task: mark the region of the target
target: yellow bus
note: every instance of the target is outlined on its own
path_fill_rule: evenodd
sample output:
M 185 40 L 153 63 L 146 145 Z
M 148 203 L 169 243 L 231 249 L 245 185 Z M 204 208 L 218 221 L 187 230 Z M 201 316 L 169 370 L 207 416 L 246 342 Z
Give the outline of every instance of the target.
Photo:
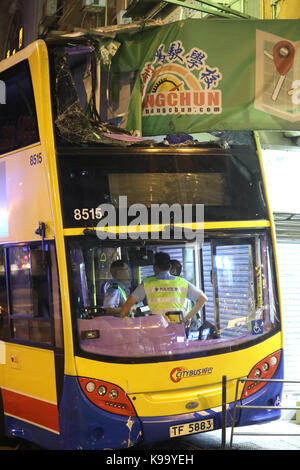
M 91 128 L 80 129 L 87 101 L 86 71 L 93 68 L 93 50 L 88 45 L 72 43 L 48 44 L 40 39 L 0 64 L 0 81 L 5 84 L 5 98 L 0 106 L 0 376 L 0 422 L 4 435 L 23 438 L 47 449 L 119 449 L 216 429 L 222 426 L 222 376 L 227 376 L 227 404 L 229 411 L 233 405 L 237 378 L 254 378 L 239 390 L 238 400 L 244 404 L 276 406 L 281 400 L 281 384 L 254 380 L 284 377 L 280 303 L 273 220 L 267 198 L 257 136 L 252 133 L 231 133 L 227 146 L 222 140 L 226 133 L 209 143 L 190 147 L 151 145 L 113 145 L 108 133 L 106 142 Z M 113 281 L 110 266 L 115 261 L 123 261 L 128 268 L 127 291 L 131 292 L 147 277 L 153 275 L 153 258 L 157 252 L 166 252 L 182 266 L 181 276 L 205 292 L 208 300 L 188 329 L 178 314 L 178 321 L 169 322 L 164 314 L 152 314 L 145 300 L 134 307 L 127 318 L 121 318 L 108 310 L 105 301 L 107 283 Z M 236 414 L 236 426 L 277 419 L 281 410 L 243 410 Z M 179 223 L 171 210 L 169 223 L 150 217 L 152 207 L 161 208 L 191 208 L 189 223 Z M 194 213 L 197 207 L 203 207 L 202 239 L 190 236 L 196 231 L 182 231 L 182 237 L 175 237 L 176 227 L 195 229 L 199 221 Z M 137 214 L 141 206 L 149 216 L 145 224 L 137 224 Z M 115 209 L 109 224 L 104 223 L 108 208 Z M 93 141 L 86 137 L 89 132 L 97 137 Z M 227 425 L 231 425 L 229 412 Z

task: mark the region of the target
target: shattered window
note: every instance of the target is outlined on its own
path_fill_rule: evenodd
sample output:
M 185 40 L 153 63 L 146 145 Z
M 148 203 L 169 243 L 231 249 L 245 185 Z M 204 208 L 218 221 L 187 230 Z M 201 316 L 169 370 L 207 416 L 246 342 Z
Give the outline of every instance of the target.
M 109 119 L 108 112 L 111 100 L 108 94 L 113 93 L 113 89 L 109 72 L 101 70 L 100 61 L 108 60 L 110 51 L 109 47 L 103 50 L 99 48 L 96 53 L 94 46 L 83 46 L 57 48 L 53 49 L 50 54 L 52 73 L 52 92 L 54 99 L 56 117 L 55 121 L 56 135 L 61 143 L 77 145 L 83 145 L 90 144 L 94 145 L 101 144 L 131 145 L 133 143 L 144 142 L 147 140 L 132 137 L 124 128 L 119 127 L 119 120 Z

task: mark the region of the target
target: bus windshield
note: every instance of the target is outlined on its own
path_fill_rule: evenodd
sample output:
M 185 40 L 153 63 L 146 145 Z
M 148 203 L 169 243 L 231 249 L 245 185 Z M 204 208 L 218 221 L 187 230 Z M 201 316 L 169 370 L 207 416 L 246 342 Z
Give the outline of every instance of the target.
M 80 353 L 102 356 L 109 360 L 138 362 L 164 360 L 180 355 L 199 356 L 214 351 L 234 350 L 260 341 L 279 329 L 279 315 L 272 270 L 273 257 L 267 234 L 256 232 L 236 235 L 221 233 L 213 233 L 201 243 L 197 242 L 151 241 L 141 244 L 129 240 L 111 241 L 98 240 L 97 236 L 67 237 L 72 314 L 74 319 L 76 340 Z M 121 305 L 146 277 L 153 276 L 153 260 L 156 252 L 167 252 L 171 259 L 177 261 L 182 271 L 176 273 L 204 292 L 208 299 L 203 309 L 194 316 L 189 327 L 184 324 L 184 317 L 195 302 L 195 298 L 188 299 L 182 311 L 174 313 L 171 321 L 168 312 L 153 315 L 145 297 L 133 306 L 128 317 L 122 318 L 110 310 L 116 300 Z M 122 261 L 121 267 L 117 273 L 110 268 L 115 261 Z

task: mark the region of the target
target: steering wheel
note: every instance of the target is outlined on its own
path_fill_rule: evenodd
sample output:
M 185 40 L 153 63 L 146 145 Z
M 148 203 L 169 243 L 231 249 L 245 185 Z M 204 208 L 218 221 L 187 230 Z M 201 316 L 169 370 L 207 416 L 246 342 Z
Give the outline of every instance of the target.
M 104 307 L 103 306 L 99 306 L 95 305 L 97 306 L 82 307 L 81 311 L 86 317 L 87 318 L 92 318 L 96 316 L 102 316 L 106 315 L 106 311 Z

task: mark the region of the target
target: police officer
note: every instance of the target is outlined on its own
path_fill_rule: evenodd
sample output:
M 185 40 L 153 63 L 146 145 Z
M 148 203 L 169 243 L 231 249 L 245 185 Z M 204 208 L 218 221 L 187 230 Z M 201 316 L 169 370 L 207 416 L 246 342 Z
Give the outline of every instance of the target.
M 185 318 L 185 324 L 189 327 L 191 318 L 199 311 L 207 300 L 206 295 L 198 288 L 183 278 L 177 276 L 173 276 L 169 271 L 171 266 L 170 261 L 170 256 L 166 253 L 160 252 L 155 255 L 155 259 L 153 269 L 155 275 L 144 279 L 143 283 L 136 288 L 122 307 L 120 316 L 124 318 L 135 303 L 142 302 L 146 296 L 148 305 L 152 313 L 164 315 L 169 311 L 182 311 L 186 297 L 195 302 L 194 307 L 190 310 Z
M 178 260 L 174 259 L 173 259 L 171 260 L 170 261 L 170 274 L 172 274 L 174 276 L 180 276 L 182 270 L 182 266 L 180 262 Z
M 121 260 L 117 260 L 112 263 L 110 267 L 110 271 L 112 275 L 113 279 L 107 281 L 104 287 L 105 295 L 103 305 L 107 313 L 112 314 L 120 314 L 122 305 L 126 302 L 130 291 L 130 272 L 127 263 Z
M 180 262 L 176 259 L 173 259 L 169 261 L 171 262 L 170 273 L 174 276 L 180 276 L 182 270 L 182 266 Z M 186 296 L 185 302 L 182 309 L 184 318 L 185 318 L 192 308 L 192 301 L 187 297 Z M 194 317 L 191 320 L 191 325 L 190 325 L 192 330 L 195 330 L 199 328 L 201 323 L 200 318 L 198 313 L 196 313 Z

